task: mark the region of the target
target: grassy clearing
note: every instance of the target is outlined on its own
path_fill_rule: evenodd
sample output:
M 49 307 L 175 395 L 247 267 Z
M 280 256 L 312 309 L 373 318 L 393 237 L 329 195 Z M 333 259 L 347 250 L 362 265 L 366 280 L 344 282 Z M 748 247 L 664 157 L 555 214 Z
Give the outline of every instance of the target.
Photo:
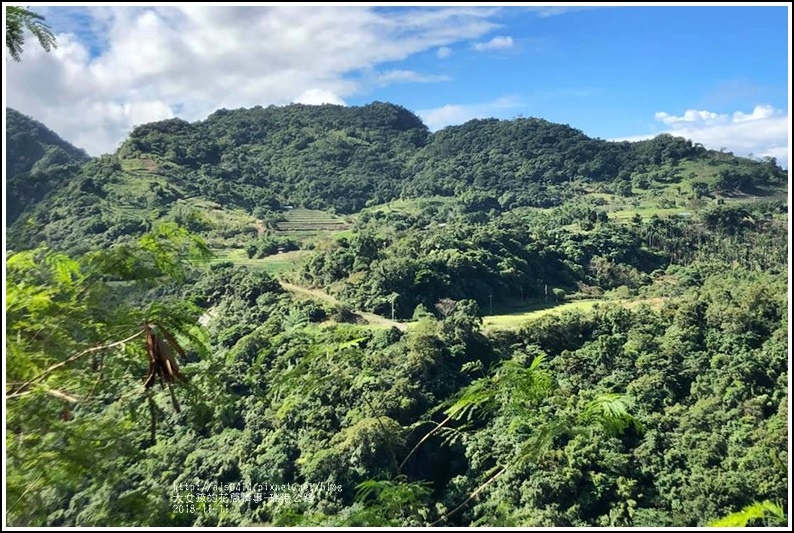
M 332 305 L 341 305 L 341 302 L 333 296 L 319 289 L 313 289 L 289 283 L 282 282 L 282 287 L 286 290 L 300 297 L 317 300 Z
M 561 304 L 537 305 L 527 306 L 524 310 L 503 314 L 492 315 L 483 317 L 483 326 L 485 330 L 504 329 L 517 329 L 530 321 L 549 314 L 560 314 L 567 311 L 588 311 L 592 309 L 597 305 L 606 303 L 609 300 L 601 299 L 593 299 L 570 302 Z
M 204 198 L 196 196 L 193 196 L 177 200 L 177 202 L 184 202 L 193 207 L 198 209 L 207 210 L 217 210 L 222 209 L 220 204 Z
M 382 316 L 367 312 L 358 312 L 368 323 L 369 326 L 376 329 L 389 329 L 393 326 L 402 331 L 407 331 L 409 324 L 407 323 L 398 322 Z
M 225 249 L 214 250 L 215 256 L 213 263 L 229 261 L 239 266 L 244 266 L 255 270 L 264 271 L 270 274 L 275 275 L 285 271 L 294 270 L 310 252 L 305 250 L 297 250 L 269 256 L 259 259 L 254 259 L 248 258 L 245 250 L 237 248 L 229 248 Z
M 588 312 L 601 305 L 616 304 L 631 309 L 636 308 L 644 304 L 658 310 L 665 302 L 666 298 L 656 297 L 652 298 L 629 300 L 617 300 L 599 299 L 583 300 L 559 304 L 536 304 L 528 306 L 521 310 L 509 313 L 492 315 L 483 317 L 483 326 L 485 330 L 514 330 L 524 326 L 530 322 L 546 315 L 554 314 L 558 315 L 567 312 Z
M 718 179 L 719 174 L 723 169 L 735 168 L 735 164 L 727 160 L 723 161 L 682 161 L 678 166 L 664 165 L 649 175 L 647 188 L 632 187 L 632 197 L 624 197 L 608 193 L 600 189 L 604 185 L 584 184 L 585 198 L 600 201 L 600 208 L 605 210 L 612 219 L 626 221 L 637 215 L 647 219 L 653 216 L 667 217 L 676 215 L 685 216 L 709 207 L 718 197 L 728 203 L 749 203 L 760 201 L 787 198 L 787 188 L 761 188 L 748 193 L 724 194 L 715 193 L 697 200 L 693 197 L 692 183 L 699 182 L 713 186 Z
M 150 171 L 156 169 L 157 165 L 150 159 L 145 159 L 131 158 L 129 159 L 121 159 L 120 162 L 122 170 L 129 172 L 146 171 Z
M 356 234 L 352 229 L 348 229 L 346 230 L 339 231 L 333 233 L 333 238 L 338 240 L 343 238 L 348 240 L 352 239 L 355 235 Z
M 727 161 L 714 164 L 704 161 L 692 161 L 686 160 L 680 162 L 677 168 L 680 175 L 690 180 L 701 181 L 712 185 L 716 182 L 719 172 L 724 169 L 732 167 Z
M 644 218 L 649 218 L 655 215 L 662 217 L 667 216 L 672 216 L 676 215 L 681 216 L 688 216 L 687 214 L 692 212 L 691 210 L 684 207 L 666 208 L 648 206 L 644 207 L 628 208 L 610 212 L 608 216 L 612 219 L 623 220 L 629 220 L 637 214 Z
M 327 293 L 320 289 L 312 289 L 281 281 L 281 284 L 284 289 L 301 298 L 306 298 L 311 299 L 335 306 L 339 306 L 343 304 L 335 297 Z M 395 327 L 402 331 L 408 330 L 408 324 L 394 321 L 382 316 L 373 313 L 355 310 L 354 313 L 360 316 L 366 321 L 368 326 L 381 329 Z
M 229 232 L 231 231 L 243 233 L 252 231 L 252 228 L 256 228 L 256 219 L 248 214 L 243 209 L 218 209 L 206 210 L 202 209 L 200 213 L 208 220 L 212 227 Z

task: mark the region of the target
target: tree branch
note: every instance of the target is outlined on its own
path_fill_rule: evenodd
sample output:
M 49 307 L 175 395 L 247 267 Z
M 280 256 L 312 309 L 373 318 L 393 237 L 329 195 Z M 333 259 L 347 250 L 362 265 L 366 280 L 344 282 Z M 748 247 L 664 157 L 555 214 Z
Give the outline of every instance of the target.
M 95 346 L 82 351 L 75 354 L 63 361 L 50 366 L 38 375 L 30 380 L 24 383 L 11 394 L 6 394 L 7 399 L 21 396 L 23 391 L 29 387 L 45 378 L 54 371 L 88 354 L 113 348 L 128 342 L 143 334 L 145 330 L 141 330 L 128 338 L 105 345 Z
M 495 474 L 473 492 L 466 500 L 451 511 L 447 513 L 443 516 L 430 524 L 431 527 L 435 526 L 440 522 L 445 520 L 463 508 L 467 503 L 473 499 L 489 485 L 499 477 L 507 470 L 508 466 L 505 466 Z
M 417 443 L 400 464 L 398 468 L 398 472 L 401 471 L 404 466 L 408 460 L 421 445 L 434 434 L 448 423 L 453 417 L 449 416 L 445 419 L 439 423 L 430 431 Z
M 393 466 L 396 467 L 397 474 L 399 475 L 400 469 L 397 465 L 397 458 L 388 435 L 388 431 L 382 422 L 379 415 L 378 415 L 373 406 L 367 397 L 365 389 L 362 394 L 362 397 L 372 412 L 374 416 L 384 435 L 384 438 L 392 460 Z
M 44 392 L 60 399 L 66 400 L 71 403 L 77 403 L 81 400 L 75 397 L 56 389 L 49 389 Z M 17 392 L 6 396 L 7 399 L 27 396 L 34 393 L 36 391 L 28 390 L 29 391 Z

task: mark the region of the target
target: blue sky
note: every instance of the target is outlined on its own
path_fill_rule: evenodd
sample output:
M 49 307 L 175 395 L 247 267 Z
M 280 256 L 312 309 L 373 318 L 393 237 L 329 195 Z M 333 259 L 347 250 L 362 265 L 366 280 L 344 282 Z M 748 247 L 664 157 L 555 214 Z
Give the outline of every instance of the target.
M 789 136 L 789 10 L 787 6 L 755 7 L 440 7 L 226 8 L 185 6 L 177 7 L 38 8 L 56 32 L 61 47 L 47 55 L 29 42 L 21 63 L 7 62 L 7 104 L 40 120 L 94 155 L 113 150 L 134 125 L 171 116 L 199 121 L 215 109 L 298 102 L 362 105 L 375 100 L 395 102 L 417 112 L 433 130 L 479 117 L 535 116 L 572 125 L 592 136 L 608 139 L 639 139 L 667 131 L 740 154 L 769 155 L 787 163 Z

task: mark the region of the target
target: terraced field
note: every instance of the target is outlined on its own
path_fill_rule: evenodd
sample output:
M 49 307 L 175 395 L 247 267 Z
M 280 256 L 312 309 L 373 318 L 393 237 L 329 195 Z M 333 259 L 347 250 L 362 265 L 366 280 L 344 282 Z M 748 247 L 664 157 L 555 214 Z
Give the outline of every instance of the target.
M 284 221 L 278 222 L 277 227 L 278 231 L 284 233 L 293 235 L 297 237 L 304 237 L 326 232 L 335 232 L 347 230 L 351 225 L 340 217 L 334 215 L 323 211 L 301 208 L 295 208 L 284 213 Z
M 214 250 L 215 258 L 213 262 L 220 262 L 229 261 L 240 266 L 245 266 L 255 270 L 260 270 L 275 275 L 281 272 L 294 269 L 311 251 L 299 250 L 269 256 L 259 259 L 249 259 L 244 249 L 230 248 L 228 249 Z
M 259 259 L 249 259 L 243 247 L 254 237 L 249 236 L 241 239 L 209 242 L 216 256 L 215 261 L 230 261 L 238 265 L 266 271 L 271 274 L 277 274 L 289 270 L 293 270 L 311 253 L 308 249 L 276 254 Z M 337 236 L 343 232 L 349 231 L 350 225 L 346 220 L 327 212 L 302 208 L 295 208 L 284 213 L 285 220 L 277 223 L 277 233 L 300 241 L 311 240 L 315 237 L 330 234 Z M 257 227 L 261 236 L 266 230 L 263 221 L 255 219 L 241 210 L 223 210 L 209 202 L 198 200 L 194 201 L 191 199 L 188 204 L 203 211 L 204 215 L 216 226 L 241 232 L 250 227 Z

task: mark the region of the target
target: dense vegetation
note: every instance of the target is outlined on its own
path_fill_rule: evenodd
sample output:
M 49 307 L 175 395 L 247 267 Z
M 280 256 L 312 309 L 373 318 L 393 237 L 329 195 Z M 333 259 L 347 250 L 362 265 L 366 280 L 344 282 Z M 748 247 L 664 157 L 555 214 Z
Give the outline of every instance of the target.
M 13 525 L 88 526 L 317 526 L 696 526 L 709 524 L 784 525 L 788 503 L 788 344 L 786 175 L 773 160 L 755 163 L 665 136 L 642 143 L 607 143 L 538 119 L 474 121 L 430 135 L 412 113 L 387 103 L 360 108 L 294 106 L 217 112 L 199 124 L 173 120 L 138 127 L 117 153 L 82 165 L 12 225 L 7 274 L 7 521 Z M 301 257 L 283 269 L 272 268 L 279 257 Z M 232 261 L 211 259 L 206 243 Z M 318 208 L 353 214 L 339 218 Z M 581 304 L 579 311 L 552 312 Z
M 659 183 L 674 185 L 686 179 L 700 196 L 714 192 L 764 194 L 768 186 L 781 187 L 787 178 L 773 160 L 762 163 L 707 150 L 682 139 L 665 135 L 638 143 L 616 143 L 593 139 L 570 127 L 532 118 L 509 121 L 479 120 L 431 134 L 415 115 L 393 104 L 376 103 L 361 107 L 292 105 L 288 106 L 218 111 L 195 124 L 174 118 L 137 127 L 116 153 L 93 160 L 68 179 L 51 179 L 55 193 L 37 205 L 43 195 L 29 191 L 30 180 L 9 182 L 9 192 L 23 206 L 36 205 L 8 229 L 11 248 L 22 249 L 43 242 L 77 253 L 95 246 L 106 246 L 128 236 L 142 234 L 160 219 L 174 220 L 216 242 L 245 246 L 258 221 L 276 220 L 288 205 L 348 214 L 395 199 L 436 195 L 461 197 L 469 211 L 508 210 L 523 206 L 549 207 L 561 204 L 591 185 L 626 197 Z M 692 179 L 688 167 L 705 166 L 706 180 Z M 236 220 L 217 223 L 214 209 L 219 206 Z
M 350 240 L 342 238 L 332 247 L 312 256 L 304 265 L 301 274 L 306 283 L 322 287 L 334 287 L 343 298 L 361 308 L 384 314 L 393 305 L 399 318 L 411 318 L 417 306 L 430 309 L 442 298 L 473 299 L 483 308 L 502 302 L 538 298 L 587 297 L 620 288 L 627 294 L 637 294 L 638 290 L 651 284 L 661 271 L 672 264 L 689 265 L 695 260 L 717 256 L 749 268 L 766 269 L 786 262 L 786 225 L 771 217 L 779 205 L 756 204 L 751 207 L 717 205 L 704 210 L 700 221 L 682 217 L 664 218 L 655 215 L 643 223 L 640 218 L 629 224 L 609 220 L 605 212 L 592 207 L 580 206 L 548 212 L 515 211 L 480 222 L 472 222 L 463 217 L 422 230 L 412 227 L 385 238 L 379 231 L 383 222 L 373 219 L 361 223 L 359 232 Z M 737 247 L 737 240 L 754 239 L 752 250 Z M 570 225 L 577 220 L 583 220 L 587 231 L 572 231 Z
M 6 147 L 5 162 L 7 201 L 6 225 L 13 223 L 25 209 L 42 200 L 45 195 L 56 189 L 77 172 L 79 164 L 90 159 L 84 151 L 73 146 L 42 124 L 10 108 L 6 108 Z

